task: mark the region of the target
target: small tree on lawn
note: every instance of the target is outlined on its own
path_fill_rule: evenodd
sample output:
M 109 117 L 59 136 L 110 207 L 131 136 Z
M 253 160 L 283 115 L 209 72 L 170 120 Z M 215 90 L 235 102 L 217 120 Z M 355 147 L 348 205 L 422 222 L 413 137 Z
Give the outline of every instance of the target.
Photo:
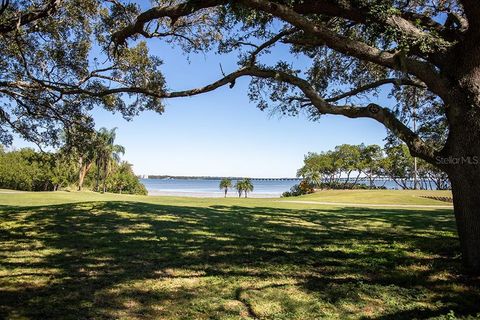
M 237 181 L 235 185 L 236 186 L 234 186 L 237 191 L 239 198 L 241 197 L 244 190 L 244 188 L 243 181 Z
M 231 179 L 227 178 L 224 178 L 220 181 L 219 188 L 224 190 L 225 195 L 225 199 L 227 197 L 228 189 L 232 187 L 232 183 Z
M 243 191 L 245 195 L 245 198 L 249 197 L 248 196 L 248 192 L 252 192 L 254 189 L 254 187 L 249 178 L 245 178 L 242 182 L 243 187 Z

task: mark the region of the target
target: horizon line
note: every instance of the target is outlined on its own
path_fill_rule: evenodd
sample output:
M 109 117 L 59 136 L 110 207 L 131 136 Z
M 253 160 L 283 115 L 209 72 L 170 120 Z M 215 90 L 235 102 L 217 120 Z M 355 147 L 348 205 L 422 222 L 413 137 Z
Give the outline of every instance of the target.
M 238 176 L 232 176 L 198 175 L 167 175 L 161 174 L 163 175 L 151 174 L 138 174 L 137 176 L 142 179 L 151 179 L 174 178 L 193 178 L 216 179 L 220 179 L 227 178 L 236 180 L 241 179 L 246 179 L 246 178 L 254 180 L 259 180 L 274 179 L 278 180 L 282 179 L 287 180 L 301 180 L 301 178 L 295 177 L 260 177 Z

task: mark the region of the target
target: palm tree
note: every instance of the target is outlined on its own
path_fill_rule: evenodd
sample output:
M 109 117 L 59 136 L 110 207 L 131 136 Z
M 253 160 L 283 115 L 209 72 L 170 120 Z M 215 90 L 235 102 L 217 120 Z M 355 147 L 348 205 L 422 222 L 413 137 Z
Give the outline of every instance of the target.
M 125 149 L 123 146 L 115 144 L 116 134 L 116 128 L 109 130 L 103 127 L 97 132 L 97 139 L 98 143 L 97 148 L 97 184 L 96 188 L 98 192 L 99 183 L 99 179 L 102 178 L 103 188 L 103 192 L 106 193 L 106 180 L 110 171 L 113 162 L 120 163 L 120 154 L 125 154 Z M 102 171 L 102 175 L 100 177 L 100 171 Z
M 219 187 L 220 189 L 224 189 L 225 195 L 225 199 L 227 196 L 228 189 L 232 187 L 232 183 L 231 179 L 227 178 L 223 178 L 220 182 Z
M 318 188 L 320 187 L 322 183 L 322 179 L 321 175 L 319 171 L 310 171 L 310 170 L 303 176 L 303 180 L 307 182 L 309 184 L 314 188 Z
M 237 181 L 235 185 L 236 186 L 234 186 L 238 193 L 239 197 L 240 198 L 243 192 L 244 188 L 243 181 Z
M 248 192 L 252 192 L 254 189 L 254 187 L 249 178 L 246 178 L 242 181 L 243 191 L 245 195 L 245 198 L 247 198 Z

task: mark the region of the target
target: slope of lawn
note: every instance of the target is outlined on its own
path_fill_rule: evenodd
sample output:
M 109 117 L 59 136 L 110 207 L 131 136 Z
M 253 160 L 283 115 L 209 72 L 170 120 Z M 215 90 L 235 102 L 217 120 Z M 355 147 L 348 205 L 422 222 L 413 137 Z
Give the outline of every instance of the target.
M 479 279 L 462 275 L 453 217 L 451 209 L 363 208 L 287 203 L 272 199 L 209 199 L 104 195 L 89 193 L 60 193 L 41 193 L 0 194 L 0 319 L 368 319 L 452 319 L 470 316 L 472 320 L 480 311 Z
M 451 191 L 411 190 L 324 190 L 316 192 L 316 193 L 295 198 L 295 200 L 303 200 L 325 202 L 350 203 L 363 204 L 384 204 L 417 205 L 448 205 L 448 203 L 441 201 L 432 199 L 424 198 L 425 196 L 446 197 L 452 197 Z

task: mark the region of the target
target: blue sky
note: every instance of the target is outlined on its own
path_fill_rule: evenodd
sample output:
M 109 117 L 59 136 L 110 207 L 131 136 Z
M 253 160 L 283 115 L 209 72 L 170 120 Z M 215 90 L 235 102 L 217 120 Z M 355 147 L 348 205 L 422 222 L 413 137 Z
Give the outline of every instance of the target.
M 147 111 L 128 123 L 120 116 L 101 110 L 93 111 L 97 127 L 117 128 L 117 142 L 126 148 L 124 159 L 132 163 L 137 174 L 203 175 L 226 176 L 275 177 L 293 177 L 302 163 L 304 154 L 310 151 L 315 152 L 326 151 L 342 143 L 357 144 L 361 143 L 382 145 L 387 132 L 381 125 L 367 119 L 355 120 L 332 116 L 326 116 L 318 122 L 311 122 L 303 115 L 296 117 L 281 117 L 260 111 L 248 100 L 247 91 L 249 79 L 245 78 L 238 81 L 233 90 L 227 87 L 200 96 L 165 101 L 166 111 L 162 115 Z M 153 51 L 164 60 L 163 71 L 169 87 L 173 90 L 187 89 L 207 84 L 221 77 L 219 62 L 227 73 L 236 69 L 236 55 L 225 57 L 209 53 L 190 56 L 190 64 L 180 52 L 156 41 L 149 44 Z M 281 58 L 288 53 L 283 47 L 274 52 L 273 58 Z M 14 142 L 15 147 L 28 146 L 25 142 L 18 139 Z M 294 62 L 300 68 L 306 61 L 300 57 Z M 388 104 L 384 97 L 380 99 L 383 104 Z

